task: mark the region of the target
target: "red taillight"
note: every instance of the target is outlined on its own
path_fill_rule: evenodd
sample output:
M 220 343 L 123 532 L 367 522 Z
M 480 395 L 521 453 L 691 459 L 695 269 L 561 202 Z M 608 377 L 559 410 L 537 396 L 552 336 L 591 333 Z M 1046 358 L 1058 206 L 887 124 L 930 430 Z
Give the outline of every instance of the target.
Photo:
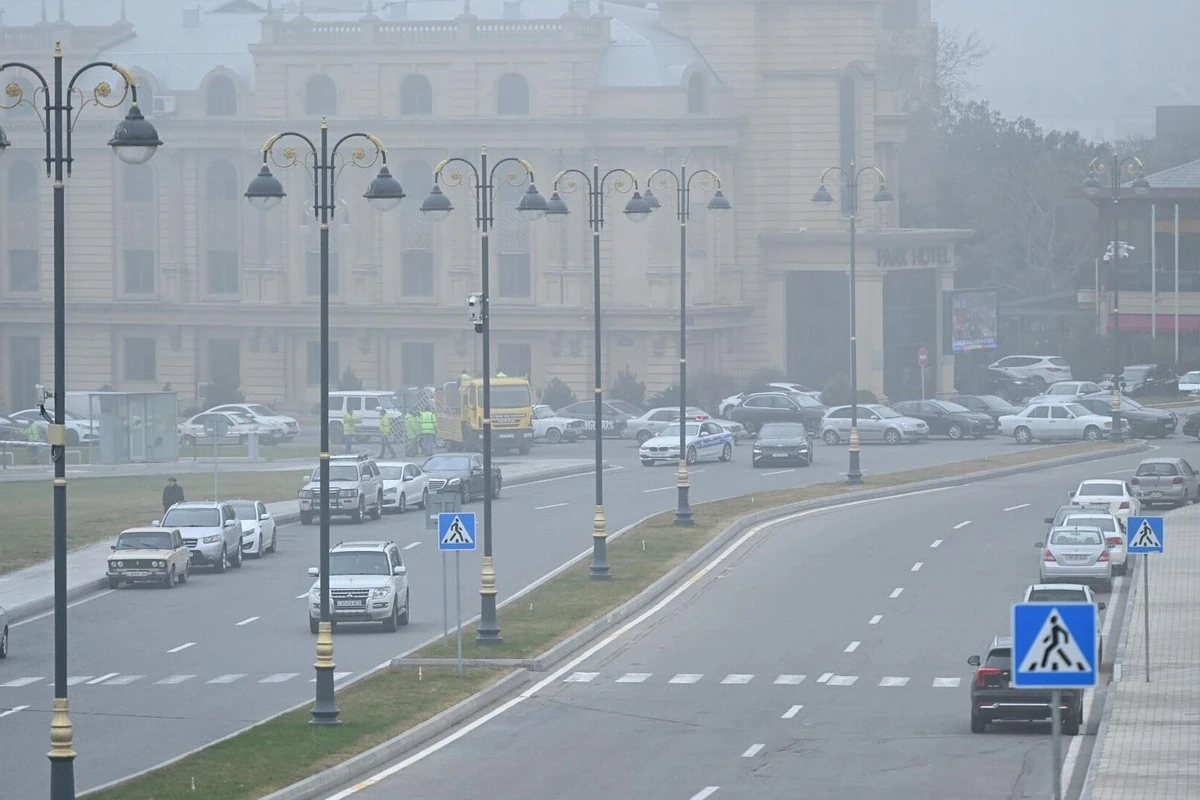
M 1047 562 L 1053 562 L 1057 560 L 1051 551 L 1047 549 L 1043 554 L 1043 560 Z
M 1097 560 L 1099 562 L 1108 562 L 1110 559 L 1107 549 L 1101 551 L 1100 555 Z
M 1001 676 L 1001 670 L 996 668 L 982 667 L 976 669 L 975 683 L 977 687 L 983 688 L 987 686 L 988 678 L 997 677 Z
M 1120 546 L 1123 542 L 1122 538 L 1118 537 L 1106 537 L 1106 545 L 1115 546 Z
M 1136 486 L 1140 484 L 1139 480 L 1136 476 L 1131 479 L 1131 484 Z
M 1119 505 L 1119 509 L 1129 509 L 1130 505 L 1128 501 L 1122 501 Z
M 1184 481 L 1182 477 L 1176 477 L 1172 479 L 1172 485 L 1183 485 Z

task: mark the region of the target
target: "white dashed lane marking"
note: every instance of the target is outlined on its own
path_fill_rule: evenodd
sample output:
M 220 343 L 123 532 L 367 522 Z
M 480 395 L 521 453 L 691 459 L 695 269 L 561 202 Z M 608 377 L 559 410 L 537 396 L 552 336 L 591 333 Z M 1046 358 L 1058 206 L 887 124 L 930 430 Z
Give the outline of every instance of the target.
M 565 679 L 564 682 L 569 683 L 588 683 L 595 679 L 600 674 L 593 672 L 576 672 Z
M 882 687 L 902 687 L 907 685 L 909 681 L 909 677 L 885 677 L 880 681 L 879 686 Z
M 144 675 L 120 675 L 104 682 L 104 686 L 124 686 L 129 685 L 145 677 Z
M 933 688 L 956 688 L 960 686 L 961 678 L 955 677 L 951 678 L 941 677 L 933 679 Z
M 283 683 L 293 678 L 298 677 L 299 673 L 277 673 L 268 676 L 260 680 L 259 683 L 269 684 L 272 683 Z
M 752 745 L 743 752 L 742 757 L 747 758 L 751 758 L 757 755 L 766 745 L 762 743 L 757 743 Z
M 923 562 L 916 562 L 911 569 L 912 572 L 916 572 L 920 570 L 923 566 Z
M 87 685 L 96 685 L 116 676 L 120 673 L 112 672 L 92 679 L 87 681 Z
M 178 675 L 172 675 L 155 682 L 156 685 L 177 685 L 197 677 L 195 674 L 180 674 Z
M 953 526 L 953 530 L 959 530 L 971 524 L 972 520 L 965 520 Z
M 828 672 L 823 674 L 817 679 L 817 683 L 821 684 L 825 684 L 833 677 L 834 677 L 833 673 Z
M 534 510 L 546 510 L 566 506 L 569 504 L 564 502 L 565 503 L 558 503 L 536 507 Z
M 422 543 L 419 541 L 413 542 L 403 547 L 402 550 L 407 551 L 412 549 L 420 545 Z
M 936 539 L 931 543 L 930 548 L 936 548 L 940 547 L 943 542 L 944 541 L 940 539 Z
M 861 643 L 858 641 L 853 641 L 845 648 L 844 652 L 848 653 L 852 653 L 857 650 Z
M 343 672 L 339 671 L 334 671 L 334 680 L 335 682 L 353 674 L 351 671 L 347 671 Z M 315 677 L 309 680 L 310 683 L 313 683 L 317 682 Z
M 628 673 L 617 679 L 616 683 L 642 683 L 651 677 L 651 673 Z
M 688 800 L 705 800 L 719 790 L 720 786 L 708 786 L 695 794 Z
M 260 616 L 253 616 L 236 623 L 236 626 L 244 626 L 249 624 L 260 619 Z
M 205 682 L 208 684 L 231 684 L 247 676 L 245 674 L 225 674 Z
M 17 713 L 28 708 L 28 705 L 20 705 L 4 711 L 0 712 L 0 718 L 6 717 L 13 714 Z
M 167 653 L 171 654 L 180 652 L 189 648 L 195 646 L 196 642 L 190 642 L 178 646 L 168 650 Z
M 0 684 L 0 688 L 17 688 L 27 686 L 34 683 L 45 680 L 44 676 L 38 676 L 36 677 L 27 677 L 15 679 L 2 684 Z
M 1004 512 L 1009 512 L 1025 508 L 1030 507 L 1031 504 L 1027 503 L 1011 506 L 1003 509 Z
M 792 719 L 803 709 L 803 705 L 793 705 L 786 711 L 781 716 L 782 719 Z
M 898 587 L 893 590 L 889 596 L 890 599 L 895 599 L 899 597 L 904 590 L 903 588 Z
M 875 615 L 870 619 L 868 624 L 873 625 L 877 625 L 882 619 L 882 615 Z
M 851 676 L 835 675 L 828 680 L 828 685 L 833 686 L 853 686 L 859 678 L 856 676 Z

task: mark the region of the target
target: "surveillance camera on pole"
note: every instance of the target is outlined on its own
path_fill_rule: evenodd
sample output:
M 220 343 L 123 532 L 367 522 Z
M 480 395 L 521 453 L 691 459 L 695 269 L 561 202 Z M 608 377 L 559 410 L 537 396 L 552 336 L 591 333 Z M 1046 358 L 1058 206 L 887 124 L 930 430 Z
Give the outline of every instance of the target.
M 476 333 L 482 333 L 485 315 L 486 312 L 484 306 L 483 297 L 481 293 L 473 293 L 468 296 L 468 321 L 473 324 Z

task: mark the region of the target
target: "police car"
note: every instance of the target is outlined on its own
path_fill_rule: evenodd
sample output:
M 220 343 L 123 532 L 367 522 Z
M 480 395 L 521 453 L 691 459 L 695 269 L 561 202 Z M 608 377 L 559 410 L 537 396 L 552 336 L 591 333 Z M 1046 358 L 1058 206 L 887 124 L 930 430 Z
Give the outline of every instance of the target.
M 730 461 L 733 455 L 734 435 L 716 422 L 706 421 L 702 422 L 689 422 L 686 426 L 686 460 L 690 465 L 703 458 L 717 459 L 721 461 Z M 680 428 L 678 424 L 671 424 L 662 430 L 659 435 L 646 441 L 638 450 L 642 465 L 649 466 L 665 462 L 678 462 L 680 455 Z

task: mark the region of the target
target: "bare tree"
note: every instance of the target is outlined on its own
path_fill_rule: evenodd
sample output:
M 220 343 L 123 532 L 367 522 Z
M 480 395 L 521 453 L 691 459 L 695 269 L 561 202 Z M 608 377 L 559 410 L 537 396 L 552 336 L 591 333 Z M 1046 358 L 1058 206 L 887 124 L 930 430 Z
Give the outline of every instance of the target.
M 973 30 L 965 33 L 958 28 L 939 29 L 937 36 L 936 59 L 933 74 L 932 101 L 939 106 L 959 100 L 977 87 L 970 81 L 971 73 L 981 65 L 992 49 L 984 44 Z

